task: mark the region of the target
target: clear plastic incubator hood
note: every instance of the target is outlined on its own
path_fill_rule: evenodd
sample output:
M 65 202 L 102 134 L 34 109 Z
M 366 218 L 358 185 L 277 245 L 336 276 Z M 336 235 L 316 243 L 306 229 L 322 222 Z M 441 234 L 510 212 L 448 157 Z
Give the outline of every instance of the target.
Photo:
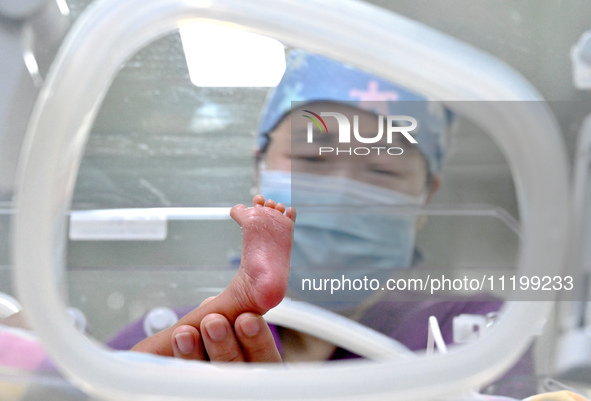
M 92 5 L 76 23 L 56 57 L 36 105 L 23 147 L 18 186 L 14 235 L 15 280 L 20 299 L 34 329 L 60 371 L 73 383 L 91 395 L 112 400 L 207 400 L 386 399 L 440 399 L 460 394 L 489 382 L 506 370 L 530 344 L 531 338 L 548 313 L 551 299 L 532 301 L 508 300 L 496 324 L 481 340 L 436 356 L 391 357 L 385 360 L 290 366 L 215 365 L 114 352 L 89 340 L 71 325 L 57 285 L 63 269 L 67 219 L 75 182 L 89 132 L 102 101 L 121 64 L 149 42 L 194 19 L 224 24 L 277 39 L 286 44 L 323 54 L 400 83 L 445 105 L 459 115 L 466 115 L 490 134 L 503 152 L 514 176 L 521 220 L 521 246 L 518 264 L 518 275 L 556 276 L 565 265 L 568 221 L 568 179 L 566 153 L 554 116 L 534 88 L 513 70 L 484 53 L 418 23 L 360 2 L 336 0 L 283 1 L 273 0 L 104 0 Z M 374 337 L 360 335 L 370 349 Z M 491 105 L 483 111 L 482 102 Z

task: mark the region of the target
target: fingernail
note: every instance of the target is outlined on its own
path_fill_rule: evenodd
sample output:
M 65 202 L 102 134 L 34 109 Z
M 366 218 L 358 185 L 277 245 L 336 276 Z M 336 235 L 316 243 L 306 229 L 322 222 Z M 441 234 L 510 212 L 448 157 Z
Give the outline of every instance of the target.
M 215 342 L 225 339 L 227 332 L 226 326 L 222 319 L 215 319 L 210 321 L 205 324 L 205 328 L 210 339 Z
M 241 328 L 245 335 L 249 337 L 253 337 L 258 334 L 258 333 L 260 329 L 260 324 L 257 318 L 252 316 L 245 318 L 241 323 Z
M 176 344 L 181 354 L 187 355 L 192 353 L 195 347 L 195 343 L 193 334 L 189 332 L 182 332 L 184 333 L 179 333 L 175 335 Z

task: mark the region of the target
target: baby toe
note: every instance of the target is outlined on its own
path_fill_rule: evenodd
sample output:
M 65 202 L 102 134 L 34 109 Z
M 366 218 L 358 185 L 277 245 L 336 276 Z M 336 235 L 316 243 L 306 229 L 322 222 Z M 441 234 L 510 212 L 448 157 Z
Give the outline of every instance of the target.
M 256 195 L 253 199 L 253 206 L 264 206 L 265 204 L 265 197 L 261 195 Z
M 275 209 L 282 213 L 284 213 L 286 209 L 284 205 L 282 203 L 278 203 L 275 207 Z
M 274 200 L 270 199 L 265 203 L 266 208 L 267 207 L 272 208 L 274 209 L 276 206 L 276 202 Z

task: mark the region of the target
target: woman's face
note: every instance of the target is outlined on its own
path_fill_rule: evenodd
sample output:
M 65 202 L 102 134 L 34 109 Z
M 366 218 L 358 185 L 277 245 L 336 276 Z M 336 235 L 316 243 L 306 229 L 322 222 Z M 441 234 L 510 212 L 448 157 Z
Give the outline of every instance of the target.
M 371 144 L 354 143 L 353 134 L 351 144 L 338 144 L 338 125 L 336 119 L 331 117 L 323 117 L 330 134 L 322 133 L 315 127 L 314 144 L 307 143 L 307 130 L 309 119 L 302 117 L 305 112 L 296 110 L 284 118 L 270 134 L 270 141 L 263 159 L 267 170 L 277 170 L 335 176 L 342 176 L 346 178 L 405 193 L 417 197 L 424 195 L 427 187 L 427 168 L 426 161 L 420 152 L 400 134 L 394 132 L 391 143 L 386 143 L 386 134 L 379 143 Z M 338 112 L 348 117 L 353 131 L 353 116 L 358 115 L 359 134 L 364 137 L 375 137 L 379 127 L 378 117 L 372 113 L 342 104 L 327 102 L 318 102 L 311 105 L 307 105 L 302 109 L 320 110 L 324 112 Z M 358 146 L 372 149 L 369 155 L 350 155 L 343 151 L 337 154 L 336 149 L 347 151 Z M 399 150 L 391 151 L 392 155 L 385 151 L 394 147 L 403 149 L 401 155 Z M 319 146 L 336 150 L 319 152 Z M 384 133 L 387 125 L 384 121 Z
M 379 131 L 378 115 L 342 104 L 317 102 L 297 109 L 284 118 L 270 134 L 270 140 L 263 160 L 267 171 L 281 171 L 347 178 L 349 182 L 340 180 L 340 186 L 344 181 L 357 199 L 370 199 L 374 190 L 369 187 L 358 186 L 356 190 L 366 191 L 362 194 L 353 191 L 353 180 L 409 195 L 417 199 L 429 195 L 436 190 L 438 183 L 437 177 L 428 185 L 426 159 L 401 133 L 393 133 L 391 143 L 387 143 L 386 126 L 384 122 L 382 141 L 370 144 L 357 142 L 354 138 L 354 115 L 358 118 L 358 134 L 364 138 L 373 138 Z M 349 278 L 361 276 L 383 279 L 392 275 L 397 269 L 409 267 L 414 247 L 414 232 L 421 227 L 420 219 L 410 220 L 405 216 L 369 214 L 362 219 L 355 218 L 349 213 L 343 214 L 338 221 L 346 226 L 347 230 L 334 226 L 332 219 L 326 227 L 320 214 L 311 219 L 313 212 L 303 223 L 304 212 L 300 216 L 299 232 L 296 225 L 292 255 L 292 275 L 290 285 L 290 296 L 337 310 L 353 317 L 384 294 L 383 292 L 347 293 L 337 302 L 332 294 L 301 292 L 298 285 L 303 279 L 314 277 L 320 279 L 339 277 L 343 274 Z M 319 115 L 323 112 L 336 112 L 344 115 L 351 121 L 351 143 L 339 143 L 339 128 L 336 118 L 329 116 L 323 117 L 328 133 L 323 133 L 312 123 L 313 143 L 308 143 L 308 125 L 311 121 L 304 117 L 304 110 L 310 110 Z M 334 194 L 323 190 L 333 180 L 316 180 L 317 190 L 302 189 L 299 196 L 312 197 L 321 204 Z M 348 149 L 359 147 L 373 149 L 368 155 L 349 154 Z M 335 150 L 320 152 L 320 147 Z M 388 154 L 390 147 L 399 149 Z

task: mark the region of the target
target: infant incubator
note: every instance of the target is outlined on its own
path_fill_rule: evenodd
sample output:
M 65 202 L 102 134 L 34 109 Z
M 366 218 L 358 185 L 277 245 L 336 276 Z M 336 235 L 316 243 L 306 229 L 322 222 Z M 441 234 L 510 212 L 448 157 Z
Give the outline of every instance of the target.
M 0 339 L 0 400 L 69 399 L 141 400 L 452 399 L 522 399 L 548 391 L 589 397 L 591 346 L 588 329 L 588 208 L 589 132 L 587 91 L 591 86 L 589 23 L 582 16 L 585 4 L 541 5 L 533 1 L 517 4 L 454 1 L 436 5 L 421 1 L 403 4 L 381 1 L 95 0 L 0 2 L 0 43 L 4 56 L 0 101 L 0 259 Z M 283 181 L 299 214 L 295 224 L 295 257 L 308 251 L 310 261 L 329 249 L 328 239 L 302 235 L 306 221 L 346 222 L 351 237 L 364 222 L 410 221 L 411 232 L 403 268 L 392 272 L 373 267 L 356 276 L 327 279 L 315 269 L 300 270 L 292 260 L 291 281 L 301 280 L 303 291 L 293 292 L 264 317 L 272 326 L 301 331 L 356 356 L 335 361 L 274 364 L 219 364 L 127 352 L 139 334 L 143 339 L 174 325 L 183 315 L 228 286 L 242 262 L 242 232 L 228 212 L 235 204 L 251 205 L 254 194 Z M 293 155 L 290 174 L 260 174 L 271 167 L 261 155 L 261 116 L 275 89 L 293 68 L 312 66 L 316 58 L 376 77 L 356 89 L 360 101 L 398 101 L 407 115 L 420 104 L 449 123 L 440 167 L 434 173 L 437 189 L 395 204 L 367 181 L 362 185 L 321 172 L 314 154 L 312 171 L 297 174 Z M 371 319 L 344 314 L 337 306 L 374 300 L 376 291 L 396 300 L 397 321 L 416 325 L 399 327 L 379 308 Z M 315 140 L 328 138 L 337 120 L 327 111 L 293 116 L 302 120 Z M 465 314 L 461 308 L 439 320 L 428 311 L 436 303 L 460 302 L 467 298 L 497 306 Z M 323 204 L 306 203 L 310 194 L 334 188 L 373 203 L 368 208 L 335 197 Z M 285 107 L 296 109 L 308 89 L 296 79 L 286 87 Z M 419 97 L 409 99 L 378 86 L 384 79 Z M 338 252 L 325 258 L 340 267 L 353 256 L 341 258 L 346 238 L 342 235 Z M 373 147 L 366 144 L 347 153 L 358 160 Z M 563 31 L 552 37 L 543 27 L 556 23 Z M 508 375 L 524 362 L 528 373 Z M 22 310 L 25 321 L 6 324 Z M 362 298 L 358 287 L 375 285 Z M 290 149 L 295 156 L 297 141 L 292 132 Z M 355 254 L 353 240 L 345 251 Z

